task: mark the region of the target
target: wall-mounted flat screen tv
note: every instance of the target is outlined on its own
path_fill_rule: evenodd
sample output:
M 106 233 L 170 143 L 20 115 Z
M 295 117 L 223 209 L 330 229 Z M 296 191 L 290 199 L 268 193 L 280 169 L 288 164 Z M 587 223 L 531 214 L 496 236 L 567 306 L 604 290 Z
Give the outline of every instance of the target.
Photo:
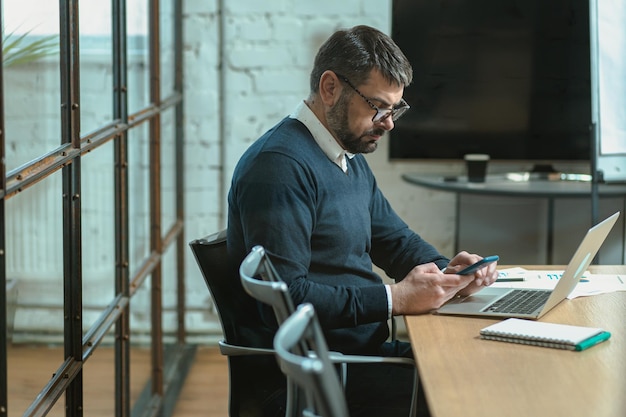
M 466 153 L 488 153 L 493 160 L 517 160 L 544 163 L 590 160 L 591 89 L 590 66 L 589 3 L 584 0 L 393 0 L 392 37 L 411 61 L 414 71 L 414 82 L 405 89 L 404 98 L 412 107 L 396 124 L 390 135 L 390 159 L 460 159 Z

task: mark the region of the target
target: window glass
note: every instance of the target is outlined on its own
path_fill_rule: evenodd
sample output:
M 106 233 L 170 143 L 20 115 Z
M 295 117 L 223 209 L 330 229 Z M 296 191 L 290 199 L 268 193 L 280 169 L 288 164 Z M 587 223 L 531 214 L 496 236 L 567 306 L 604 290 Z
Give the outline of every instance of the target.
M 128 64 L 128 86 L 129 114 L 135 113 L 141 109 L 147 107 L 150 103 L 149 78 L 149 43 L 148 36 L 149 28 L 147 0 L 127 0 L 127 34 L 128 38 L 127 42 L 128 52 L 127 56 Z
M 150 188 L 148 123 L 143 123 L 130 131 L 128 136 L 129 172 L 129 247 L 130 269 L 131 278 L 136 274 L 150 253 Z
M 174 0 L 165 0 L 160 3 L 160 43 L 161 65 L 161 94 L 162 98 L 172 95 L 174 91 L 175 71 L 176 64 L 175 60 L 174 33 Z
M 112 55 L 112 33 L 111 2 L 81 2 L 79 9 L 80 19 L 80 37 L 79 41 L 80 53 L 81 132 L 84 134 L 94 130 L 110 122 L 113 117 L 113 88 Z
M 18 193 L 5 202 L 6 216 L 6 267 L 7 281 L 12 283 L 12 291 L 7 294 L 9 310 L 10 330 L 8 341 L 8 380 L 11 387 L 12 375 L 17 379 L 22 375 L 23 369 L 16 369 L 21 362 L 18 358 L 21 352 L 14 346 L 35 341 L 40 345 L 53 344 L 62 344 L 64 324 L 63 259 L 63 232 L 61 186 L 61 172 L 36 183 L 25 192 Z M 28 393 L 20 392 L 20 396 L 27 396 L 34 399 L 49 381 L 51 376 L 63 360 L 63 348 L 45 353 L 50 359 L 45 367 L 33 370 L 33 378 L 36 382 L 23 389 L 29 389 Z M 31 403 L 16 405 L 15 415 L 21 415 Z
M 81 204 L 83 296 L 83 328 L 87 331 L 100 316 L 115 295 L 115 275 L 116 271 L 115 248 L 115 216 L 114 209 L 115 195 L 113 153 L 114 142 L 110 141 L 103 145 L 95 152 L 90 152 L 84 155 L 81 160 L 81 193 L 82 197 Z
M 176 167 L 175 163 L 176 129 L 175 108 L 171 107 L 162 113 L 161 122 L 161 195 L 162 226 L 163 233 L 166 233 L 174 224 L 176 220 L 176 206 L 177 202 L 176 189 Z
M 3 55 L 4 85 L 2 86 L 5 104 L 4 109 L 6 140 L 6 167 L 8 172 L 60 146 L 61 129 L 60 124 L 59 7 L 57 2 L 46 2 L 39 0 L 13 0 L 2 2 L 3 10 Z
M 83 403 L 83 412 L 85 416 L 101 414 L 115 416 L 115 365 L 114 348 L 109 342 L 105 345 L 101 345 L 96 349 L 85 363 L 83 370 L 83 390 L 84 394 Z M 114 333 L 113 327 L 107 334 L 105 338 L 113 341 Z M 63 404 L 62 398 L 57 404 Z M 63 416 L 65 414 L 60 414 L 59 417 Z
M 22 416 L 45 385 L 50 381 L 50 377 L 57 371 L 59 365 L 63 360 L 63 344 L 50 345 L 42 344 L 25 346 L 8 344 L 7 369 L 9 410 L 8 417 Z M 61 398 L 46 416 L 53 417 L 61 417 L 65 416 L 63 399 Z M 39 360 L 33 360 L 33 357 L 48 359 L 44 362 Z
M 36 295 L 44 295 L 44 299 L 50 298 L 49 303 L 43 299 L 33 299 L 32 308 L 58 304 L 61 308 L 58 312 L 62 330 L 63 272 L 63 224 L 62 220 L 61 171 L 41 181 L 29 188 L 28 192 L 18 193 L 6 201 L 7 279 L 17 279 L 20 302 L 27 302 L 30 287 L 36 290 Z M 28 325 L 37 327 L 41 324 L 37 321 L 29 321 Z
M 163 314 L 162 314 L 164 338 L 164 343 L 171 344 L 176 341 L 178 325 L 177 302 L 177 297 L 178 293 L 177 286 L 177 258 L 176 245 L 172 244 L 164 253 L 162 266 L 163 270 L 162 279 L 162 286 Z

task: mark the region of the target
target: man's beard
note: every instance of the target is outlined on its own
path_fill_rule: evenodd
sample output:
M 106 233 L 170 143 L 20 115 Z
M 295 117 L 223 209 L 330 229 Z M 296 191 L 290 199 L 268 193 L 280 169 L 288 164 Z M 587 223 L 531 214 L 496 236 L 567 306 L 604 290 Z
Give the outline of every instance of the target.
M 374 129 L 366 132 L 362 135 L 358 136 L 353 133 L 349 128 L 348 117 L 348 111 L 349 101 L 351 96 L 348 94 L 342 94 L 337 103 L 327 112 L 327 121 L 329 128 L 346 151 L 353 154 L 362 153 L 370 153 L 375 151 L 378 145 L 376 141 L 372 139 L 368 140 L 366 136 L 373 135 L 379 136 L 385 133 L 383 129 Z

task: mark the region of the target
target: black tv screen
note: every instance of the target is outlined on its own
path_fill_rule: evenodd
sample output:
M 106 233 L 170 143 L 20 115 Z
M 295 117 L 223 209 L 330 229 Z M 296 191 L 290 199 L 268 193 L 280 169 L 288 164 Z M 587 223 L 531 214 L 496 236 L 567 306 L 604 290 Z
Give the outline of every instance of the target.
M 583 0 L 393 0 L 392 37 L 411 61 L 414 71 L 414 82 L 405 89 L 404 98 L 412 107 L 396 124 L 390 135 L 390 159 L 458 159 L 468 153 L 488 153 L 493 160 L 564 161 L 590 160 L 591 92 L 589 30 L 589 2 Z

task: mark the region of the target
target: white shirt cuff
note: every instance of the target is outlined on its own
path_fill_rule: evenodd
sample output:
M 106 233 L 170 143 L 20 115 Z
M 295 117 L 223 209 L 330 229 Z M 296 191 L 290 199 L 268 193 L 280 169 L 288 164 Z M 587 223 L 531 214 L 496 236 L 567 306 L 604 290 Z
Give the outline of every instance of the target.
M 385 285 L 385 287 L 387 294 L 388 314 L 388 319 L 391 319 L 392 317 L 393 306 L 392 301 L 392 297 L 390 285 Z

